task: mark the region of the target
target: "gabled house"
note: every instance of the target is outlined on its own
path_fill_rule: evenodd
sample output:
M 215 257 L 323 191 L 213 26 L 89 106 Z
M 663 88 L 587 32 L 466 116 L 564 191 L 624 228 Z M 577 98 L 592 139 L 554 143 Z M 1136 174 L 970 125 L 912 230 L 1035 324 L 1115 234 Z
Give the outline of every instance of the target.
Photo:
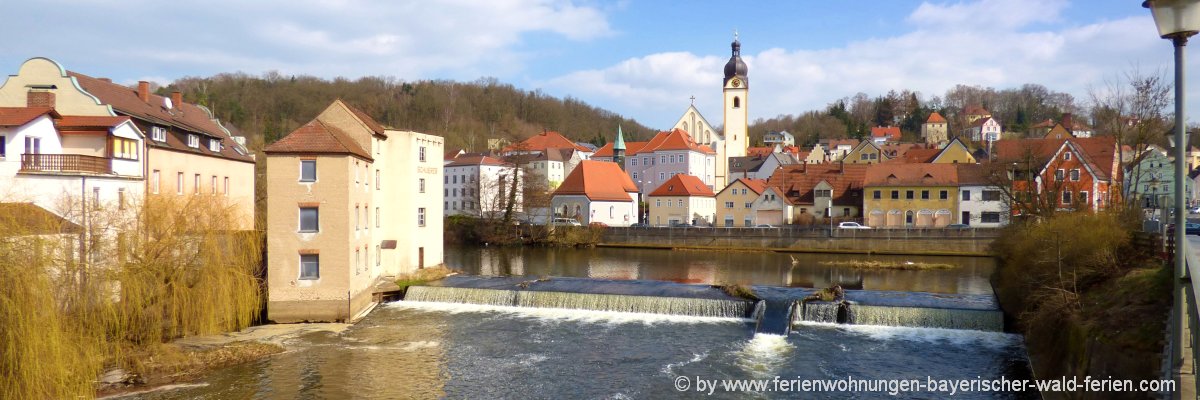
M 878 144 L 900 142 L 902 138 L 902 135 L 899 127 L 893 126 L 877 126 L 871 128 L 871 137 L 872 141 Z
M 1173 159 L 1159 151 L 1144 151 L 1130 164 L 1126 166 L 1124 190 L 1124 196 L 1142 208 L 1147 209 L 1171 208 L 1174 202 L 1174 166 Z M 1191 205 L 1193 201 L 1193 181 L 1187 178 L 1184 182 L 1186 204 Z
M 640 193 L 649 193 L 655 190 L 665 181 L 676 175 L 691 175 L 699 178 L 712 188 L 715 180 L 717 153 L 707 146 L 694 141 L 688 133 L 680 129 L 668 132 L 660 132 L 647 142 L 623 142 L 626 147 L 624 154 L 624 169 L 636 184 Z M 598 161 L 615 161 L 614 143 L 610 142 L 601 147 L 591 158 Z
M 783 190 L 777 187 L 767 187 L 752 204 L 752 208 L 756 225 L 760 224 L 764 225 L 779 226 L 794 224 L 794 205 Z
M 872 141 L 861 141 L 854 149 L 850 151 L 840 160 L 842 163 L 857 164 L 873 164 L 883 162 L 891 159 L 884 152 L 880 145 Z
M 533 154 L 546 152 L 549 149 L 572 148 L 585 154 L 581 157 L 588 160 L 591 154 L 589 149 L 579 145 L 557 132 L 549 131 L 543 131 L 543 132 L 532 136 L 520 142 L 507 145 L 501 151 L 501 156 L 506 156 L 518 154 Z
M 669 226 L 681 224 L 691 224 L 697 226 L 712 226 L 715 219 L 715 196 L 711 189 L 698 178 L 688 175 L 676 175 L 665 182 L 657 189 L 648 195 L 649 223 L 654 226 Z
M 1008 199 L 1004 197 L 1003 189 L 997 185 L 1004 181 L 1000 179 L 995 179 L 991 174 L 998 172 L 986 165 L 970 164 L 957 164 L 959 186 L 958 201 L 958 213 L 955 217 L 955 223 L 976 227 L 999 227 L 1007 224 L 1012 214 L 1009 208 Z
M 796 156 L 797 160 L 802 163 L 813 164 L 818 164 L 828 162 L 830 155 L 820 143 L 814 145 L 812 149 L 807 154 L 803 153 L 804 157 Z
M 1001 140 L 996 143 L 996 162 L 1012 166 L 1014 170 L 1013 189 L 1018 204 L 1013 207 L 1013 213 L 1018 214 L 1031 207 L 1047 207 L 1066 210 L 1100 210 L 1105 208 L 1110 201 L 1117 201 L 1120 197 L 1120 190 L 1114 190 L 1121 182 L 1116 143 L 1111 136 L 1100 136 L 1090 138 Z
M 998 121 L 991 117 L 987 116 L 975 120 L 970 124 L 968 128 L 963 131 L 963 135 L 975 142 L 994 142 L 1000 139 L 1002 130 Z
M 956 196 L 959 184 L 957 166 L 952 164 L 880 164 L 871 166 L 866 172 L 863 184 L 866 197 L 864 204 L 867 225 L 876 228 L 888 228 L 915 227 L 919 228 L 942 227 L 952 223 L 954 214 L 958 211 L 958 200 Z
M 756 200 L 766 189 L 766 181 L 758 179 L 739 178 L 731 183 L 716 195 L 715 222 L 718 226 L 727 227 L 739 226 L 744 227 L 751 227 L 757 224 L 753 207 Z
M 798 162 L 792 155 L 785 153 L 774 153 L 769 153 L 763 156 L 731 157 L 728 170 L 732 178 L 736 179 L 741 178 L 745 178 L 767 180 L 779 168 L 783 166 L 797 164 Z
M 841 161 L 845 156 L 859 145 L 859 141 L 855 139 L 819 139 L 818 144 L 823 145 L 826 150 L 827 148 L 827 162 Z
M 967 147 L 958 136 L 945 144 L 933 158 L 928 162 L 933 163 L 968 164 L 973 164 L 977 163 L 977 159 L 968 146 Z
M 554 218 L 573 218 L 585 225 L 593 223 L 600 223 L 610 226 L 628 226 L 638 221 L 637 208 L 637 187 L 626 173 L 616 163 L 592 160 L 583 160 L 552 194 L 551 205 Z
M 787 146 L 795 146 L 795 136 L 786 131 L 782 131 L 778 132 L 769 132 L 763 135 L 763 142 L 769 146 L 773 146 L 777 145 L 786 147 Z
M 794 223 L 803 223 L 820 219 L 827 214 L 831 214 L 835 218 L 847 219 L 860 217 L 863 204 L 863 195 L 862 182 L 869 164 L 849 164 L 840 162 L 823 164 L 801 164 L 786 166 L 777 171 L 767 183 L 767 187 L 773 187 L 783 192 L 792 206 Z M 826 210 L 832 206 L 832 213 Z

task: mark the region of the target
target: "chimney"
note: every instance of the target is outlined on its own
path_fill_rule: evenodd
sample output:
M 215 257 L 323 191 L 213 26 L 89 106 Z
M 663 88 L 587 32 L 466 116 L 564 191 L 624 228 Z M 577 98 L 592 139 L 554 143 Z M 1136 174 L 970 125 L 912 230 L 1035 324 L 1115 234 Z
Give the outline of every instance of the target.
M 27 107 L 43 107 L 56 108 L 56 97 L 55 93 L 49 91 L 35 90 L 30 90 L 27 94 Z
M 171 99 L 173 107 L 178 108 L 182 105 L 182 93 L 179 91 L 173 91 L 171 94 Z
M 149 102 L 149 97 L 150 85 L 148 81 L 138 81 L 137 93 L 139 98 L 144 102 Z
M 1062 123 L 1063 127 L 1069 131 L 1073 131 L 1073 117 L 1072 113 L 1064 113 L 1062 117 Z

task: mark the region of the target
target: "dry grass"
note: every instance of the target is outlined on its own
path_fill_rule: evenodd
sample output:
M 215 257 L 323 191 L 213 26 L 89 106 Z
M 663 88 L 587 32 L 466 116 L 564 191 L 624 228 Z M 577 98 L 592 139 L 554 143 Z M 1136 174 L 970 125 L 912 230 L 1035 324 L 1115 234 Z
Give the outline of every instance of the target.
M 727 294 L 733 297 L 756 301 L 760 299 L 754 291 L 753 288 L 745 284 L 732 284 L 726 285 L 717 286 Z
M 851 260 L 847 261 L 827 261 L 819 262 L 819 265 L 839 267 L 848 267 L 856 269 L 880 269 L 903 270 L 932 270 L 957 268 L 957 266 L 952 264 L 903 261 L 880 261 L 858 260 Z
M 439 267 L 419 269 L 414 272 L 398 275 L 395 282 L 400 289 L 404 289 L 410 286 L 419 285 L 442 279 L 449 276 L 457 273 L 445 267 L 439 266 Z

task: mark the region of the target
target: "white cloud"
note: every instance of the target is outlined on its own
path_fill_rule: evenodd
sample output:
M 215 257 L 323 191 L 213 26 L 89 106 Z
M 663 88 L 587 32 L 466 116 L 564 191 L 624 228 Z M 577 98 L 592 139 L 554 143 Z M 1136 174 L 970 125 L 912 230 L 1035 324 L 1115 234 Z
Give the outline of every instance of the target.
M 890 90 L 916 90 L 927 96 L 942 95 L 956 84 L 978 85 L 1003 88 L 1035 83 L 1074 95 L 1078 104 L 1087 101 L 1087 89 L 1135 65 L 1154 68 L 1170 60 L 1169 44 L 1156 37 L 1149 15 L 1077 25 L 1062 24 L 1060 14 L 1065 5 L 1063 1 L 1022 0 L 1018 1 L 984 0 L 976 2 L 941 5 L 922 3 L 908 18 L 912 28 L 895 36 L 858 41 L 840 47 L 817 49 L 767 49 L 751 54 L 752 42 L 743 42 L 743 57 L 749 66 L 751 120 L 824 108 L 829 102 L 861 92 L 879 96 Z M 554 92 L 568 93 L 638 119 L 645 124 L 661 128 L 673 122 L 686 107 L 687 95 L 696 94 L 701 100 L 696 103 L 714 124 L 720 124 L 720 75 L 727 56 L 705 56 L 688 53 L 661 53 L 633 58 L 603 69 L 579 71 L 543 83 Z

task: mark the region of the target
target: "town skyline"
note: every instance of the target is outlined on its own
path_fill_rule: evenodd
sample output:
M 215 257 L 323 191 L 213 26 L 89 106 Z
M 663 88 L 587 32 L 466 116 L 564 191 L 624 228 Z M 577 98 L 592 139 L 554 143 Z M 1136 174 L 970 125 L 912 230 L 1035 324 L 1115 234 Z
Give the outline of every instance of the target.
M 694 97 L 699 110 L 715 116 L 721 105 L 718 83 L 735 29 L 739 32 L 754 94 L 749 100 L 751 120 L 824 108 L 827 103 L 861 92 L 874 96 L 903 88 L 920 92 L 927 100 L 960 83 L 1002 89 L 1033 83 L 1074 95 L 1077 105 L 1086 105 L 1088 92 L 1132 68 L 1169 75 L 1170 43 L 1157 38 L 1149 12 L 1128 2 L 1004 1 L 983 0 L 962 2 L 892 2 L 877 5 L 775 4 L 734 12 L 716 3 L 704 3 L 689 9 L 633 2 L 599 3 L 516 1 L 471 7 L 449 4 L 368 7 L 360 2 L 318 2 L 305 7 L 229 4 L 201 9 L 185 5 L 125 4 L 113 21 L 89 18 L 109 6 L 102 2 L 59 7 L 48 3 L 14 4 L 20 14 L 57 15 L 66 21 L 64 32 L 44 35 L 19 35 L 37 28 L 22 20 L 0 29 L 2 33 L 26 38 L 0 57 L 0 62 L 12 69 L 29 57 L 47 56 L 76 71 L 84 71 L 128 85 L 145 79 L 165 85 L 177 78 L 235 72 L 335 77 L 391 76 L 408 81 L 432 79 L 471 81 L 484 76 L 558 97 L 571 97 L 634 119 L 657 129 L 667 129 Z M 147 34 L 186 28 L 197 35 Z

